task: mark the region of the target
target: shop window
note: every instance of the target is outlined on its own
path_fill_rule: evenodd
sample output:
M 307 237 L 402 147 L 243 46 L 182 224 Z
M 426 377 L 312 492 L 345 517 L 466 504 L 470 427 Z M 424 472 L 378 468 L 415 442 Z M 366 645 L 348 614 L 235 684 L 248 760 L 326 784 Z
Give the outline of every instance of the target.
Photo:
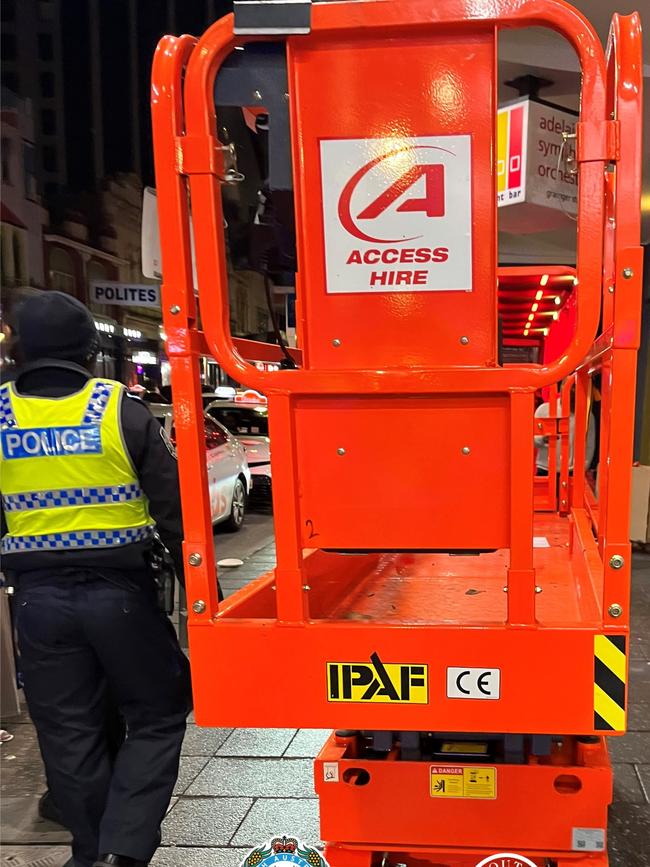
M 96 375 L 106 378 L 112 379 L 116 379 L 116 366 L 114 357 L 103 349 L 100 349 L 96 360 L 95 367 Z
M 95 260 L 90 260 L 87 266 L 87 278 L 88 286 L 94 282 L 103 282 L 111 279 L 107 269 L 105 265 Z
M 53 60 L 53 42 L 52 35 L 48 33 L 40 33 L 38 36 L 38 55 L 40 60 L 48 62 Z
M 12 143 L 10 139 L 6 137 L 2 137 L 0 154 L 1 156 L 1 171 L 2 183 L 11 184 L 12 182 L 11 162 L 12 148 Z
M 43 167 L 46 172 L 56 172 L 58 168 L 58 164 L 56 150 L 53 146 L 47 146 L 43 148 Z
M 45 98 L 50 98 L 54 97 L 55 89 L 55 77 L 53 73 L 49 72 L 44 72 L 39 75 L 40 83 L 41 96 Z
M 51 269 L 50 274 L 50 280 L 51 288 L 60 291 L 65 292 L 72 295 L 76 294 L 76 281 L 73 275 Z
M 92 259 L 87 264 L 85 274 L 85 285 L 90 288 L 94 283 L 99 283 L 114 279 L 108 270 L 107 266 L 102 262 Z M 109 305 L 93 302 L 93 309 L 106 315 L 110 315 L 110 309 Z
M 44 109 L 41 113 L 41 130 L 43 135 L 55 135 L 57 127 L 56 120 L 56 114 L 54 110 L 50 109 Z
M 91 281 L 103 281 L 111 279 L 107 267 L 102 263 L 92 259 L 88 264 L 87 272 L 88 280 Z
M 66 292 L 70 294 L 76 294 L 76 281 L 74 263 L 72 256 L 65 250 L 59 247 L 56 247 L 51 250 L 49 262 L 49 266 L 50 288 Z

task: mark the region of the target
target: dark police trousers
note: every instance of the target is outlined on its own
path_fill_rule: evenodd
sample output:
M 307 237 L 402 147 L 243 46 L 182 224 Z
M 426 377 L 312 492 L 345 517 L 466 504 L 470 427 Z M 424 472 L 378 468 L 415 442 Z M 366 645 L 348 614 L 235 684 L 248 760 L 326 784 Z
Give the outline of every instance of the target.
M 25 693 L 31 717 L 35 725 L 52 795 L 73 835 L 74 867 L 91 867 L 100 853 L 115 853 L 148 862 L 160 842 L 160 826 L 171 798 L 178 772 L 179 758 L 191 701 L 189 667 L 168 618 L 158 610 L 153 583 L 145 572 L 106 577 L 94 571 L 64 569 L 60 573 L 28 572 L 20 576 L 16 602 L 16 621 Z M 126 724 L 126 739 L 114 757 L 105 736 L 109 700 L 115 703 Z

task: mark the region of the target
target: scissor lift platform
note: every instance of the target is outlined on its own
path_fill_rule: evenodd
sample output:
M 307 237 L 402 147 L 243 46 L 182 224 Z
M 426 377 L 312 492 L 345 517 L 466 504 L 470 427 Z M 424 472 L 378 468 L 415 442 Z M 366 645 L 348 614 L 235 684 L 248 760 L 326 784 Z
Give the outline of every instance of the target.
M 503 624 L 507 618 L 507 603 L 503 580 L 508 568 L 509 552 L 503 550 L 474 556 L 462 556 L 445 553 L 386 554 L 372 558 L 365 577 L 352 586 L 344 599 L 335 602 L 322 614 L 327 620 L 363 620 L 377 623 L 398 622 L 405 625 L 430 623 L 473 626 Z M 602 570 L 586 576 L 587 586 L 572 569 L 569 520 L 554 516 L 540 516 L 534 526 L 536 547 L 534 561 L 539 590 L 536 602 L 536 618 L 540 627 L 597 627 L 603 619 L 596 601 L 602 591 Z
M 439 0 L 314 3 L 309 26 L 289 30 L 237 28 L 231 15 L 215 23 L 198 41 L 188 37 L 162 39 L 153 64 L 152 108 L 163 267 L 164 320 L 172 374 L 184 515 L 191 657 L 197 722 L 217 726 L 328 727 L 370 732 L 496 734 L 501 738 L 562 735 L 567 745 L 548 754 L 564 767 L 599 768 L 599 787 L 569 770 L 589 794 L 583 809 L 562 786 L 542 790 L 527 811 L 516 792 L 534 789 L 548 769 L 530 753 L 523 764 L 498 770 L 510 783 L 495 800 L 449 802 L 430 823 L 430 792 L 421 786 L 423 771 L 391 752 L 378 770 L 387 788 L 363 787 L 368 803 L 340 801 L 319 788 L 334 867 L 374 860 L 379 852 L 416 846 L 428 863 L 461 864 L 478 848 L 437 859 L 435 844 L 469 840 L 472 818 L 481 824 L 480 847 L 507 840 L 507 820 L 539 826 L 531 835 L 555 865 L 580 861 L 579 847 L 544 819 L 564 802 L 573 816 L 603 826 L 612 781 L 602 736 L 624 732 L 630 595 L 629 498 L 642 265 L 639 231 L 642 66 L 639 17 L 614 17 L 606 55 L 592 26 L 564 0 Z M 498 350 L 496 178 L 497 36 L 500 29 L 546 26 L 568 38 L 582 67 L 581 109 L 574 138 L 577 179 L 576 333 L 558 357 L 540 364 L 501 364 Z M 259 371 L 247 361 L 230 334 L 228 272 L 220 185 L 230 179 L 231 147 L 218 139 L 219 71 L 231 53 L 242 68 L 268 40 L 284 44 L 283 105 L 288 104 L 297 246 L 296 301 L 301 368 Z M 268 395 L 278 562 L 276 569 L 219 604 L 204 455 L 199 356 L 210 352 L 232 378 Z M 580 469 L 570 480 L 565 459 L 558 498 L 553 474 L 544 484 L 534 479 L 535 394 L 562 381 L 564 414 L 543 423 L 544 432 L 566 441 L 569 387 L 575 392 L 575 468 L 583 468 L 592 376 L 603 374 L 598 504 Z M 421 834 L 400 815 L 392 839 L 373 819 L 373 800 L 413 786 L 414 814 L 424 817 Z M 470 679 L 487 673 L 488 694 L 461 694 Z M 272 79 L 262 76 L 250 102 L 262 106 Z M 607 856 L 592 847 L 588 858 L 605 865 Z M 595 763 L 578 761 L 591 745 Z M 412 801 L 391 805 L 391 815 Z M 382 801 L 375 813 L 389 819 Z
M 213 620 L 193 636 L 198 648 L 194 664 L 197 721 L 211 724 L 216 710 L 221 725 L 255 725 L 260 715 L 251 697 L 262 693 L 274 675 L 301 692 L 301 704 L 275 702 L 264 711 L 270 726 L 337 727 L 344 715 L 346 726 L 360 729 L 474 731 L 548 733 L 570 730 L 581 734 L 624 730 L 625 696 L 603 709 L 603 699 L 594 696 L 597 658 L 608 651 L 624 684 L 626 680 L 626 636 L 604 636 L 600 609 L 604 571 L 585 513 L 569 519 L 549 514 L 538 515 L 535 525 L 535 566 L 539 590 L 536 596 L 536 626 L 516 628 L 507 625 L 507 595 L 504 584 L 508 559 L 506 550 L 467 557 L 436 553 L 347 554 L 314 550 L 306 552 L 303 569 L 310 612 L 303 624 L 283 624 L 276 619 L 276 576 L 273 570 L 226 600 Z M 331 667 L 345 664 L 372 665 L 370 655 L 377 650 L 384 665 L 425 666 L 428 692 L 413 703 L 383 699 L 348 702 L 343 715 L 343 696 L 331 697 Z M 499 670 L 501 687 L 499 701 L 463 702 L 447 696 L 447 668 L 480 667 Z
M 507 599 L 503 582 L 508 568 L 508 551 L 505 549 L 473 556 L 462 556 L 443 552 L 371 553 L 346 554 L 314 551 L 308 554 L 306 574 L 310 581 L 310 620 L 369 622 L 375 624 L 481 626 L 503 625 L 507 619 Z M 591 572 L 586 564 L 583 575 L 575 571 L 571 548 L 572 522 L 557 515 L 540 515 L 534 523 L 535 543 L 534 563 L 539 588 L 536 603 L 536 617 L 539 627 L 601 627 L 602 613 L 597 601 L 602 593 L 602 569 L 595 544 L 591 538 Z M 274 597 L 266 590 L 272 574 L 261 577 L 254 599 L 249 596 L 246 609 L 252 612 L 252 605 L 260 605 L 255 616 L 274 619 Z M 239 597 L 235 597 L 219 617 L 239 617 Z M 352 572 L 354 577 L 343 594 L 339 595 L 340 584 Z

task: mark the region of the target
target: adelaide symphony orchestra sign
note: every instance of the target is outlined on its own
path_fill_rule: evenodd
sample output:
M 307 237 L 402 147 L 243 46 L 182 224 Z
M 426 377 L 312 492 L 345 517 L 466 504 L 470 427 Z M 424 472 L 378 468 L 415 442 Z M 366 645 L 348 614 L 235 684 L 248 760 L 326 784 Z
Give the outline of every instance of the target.
M 564 136 L 573 136 L 577 118 L 572 112 L 524 98 L 499 109 L 497 119 L 497 195 L 500 212 L 500 228 L 517 232 L 533 232 L 562 227 L 577 211 L 577 178 L 575 161 L 575 140 Z
M 468 135 L 405 138 L 333 139 L 320 141 L 327 293 L 359 293 L 472 290 L 471 161 L 471 139 Z

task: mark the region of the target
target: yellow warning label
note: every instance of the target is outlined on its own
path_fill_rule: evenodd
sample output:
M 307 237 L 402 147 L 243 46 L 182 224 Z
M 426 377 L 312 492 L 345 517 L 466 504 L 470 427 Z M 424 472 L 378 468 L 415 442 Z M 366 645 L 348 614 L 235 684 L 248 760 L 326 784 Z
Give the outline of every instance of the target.
M 496 799 L 497 768 L 489 767 L 443 766 L 432 766 L 430 770 L 431 778 L 430 793 L 432 797 L 468 798 L 481 799 Z
M 487 750 L 488 748 L 486 743 L 468 742 L 444 742 L 441 748 L 441 752 L 455 754 L 453 753 L 468 754 L 487 755 Z
M 594 635 L 594 730 L 599 731 L 626 731 L 626 686 L 627 676 L 626 635 L 608 635 Z
M 406 664 L 382 662 L 377 653 L 372 653 L 369 662 L 327 662 L 327 678 L 328 700 L 332 702 L 428 704 L 428 666 L 423 664 Z
M 446 767 L 442 766 L 438 767 L 431 767 L 431 797 L 451 797 L 460 798 L 464 797 L 463 769 L 459 767 Z

